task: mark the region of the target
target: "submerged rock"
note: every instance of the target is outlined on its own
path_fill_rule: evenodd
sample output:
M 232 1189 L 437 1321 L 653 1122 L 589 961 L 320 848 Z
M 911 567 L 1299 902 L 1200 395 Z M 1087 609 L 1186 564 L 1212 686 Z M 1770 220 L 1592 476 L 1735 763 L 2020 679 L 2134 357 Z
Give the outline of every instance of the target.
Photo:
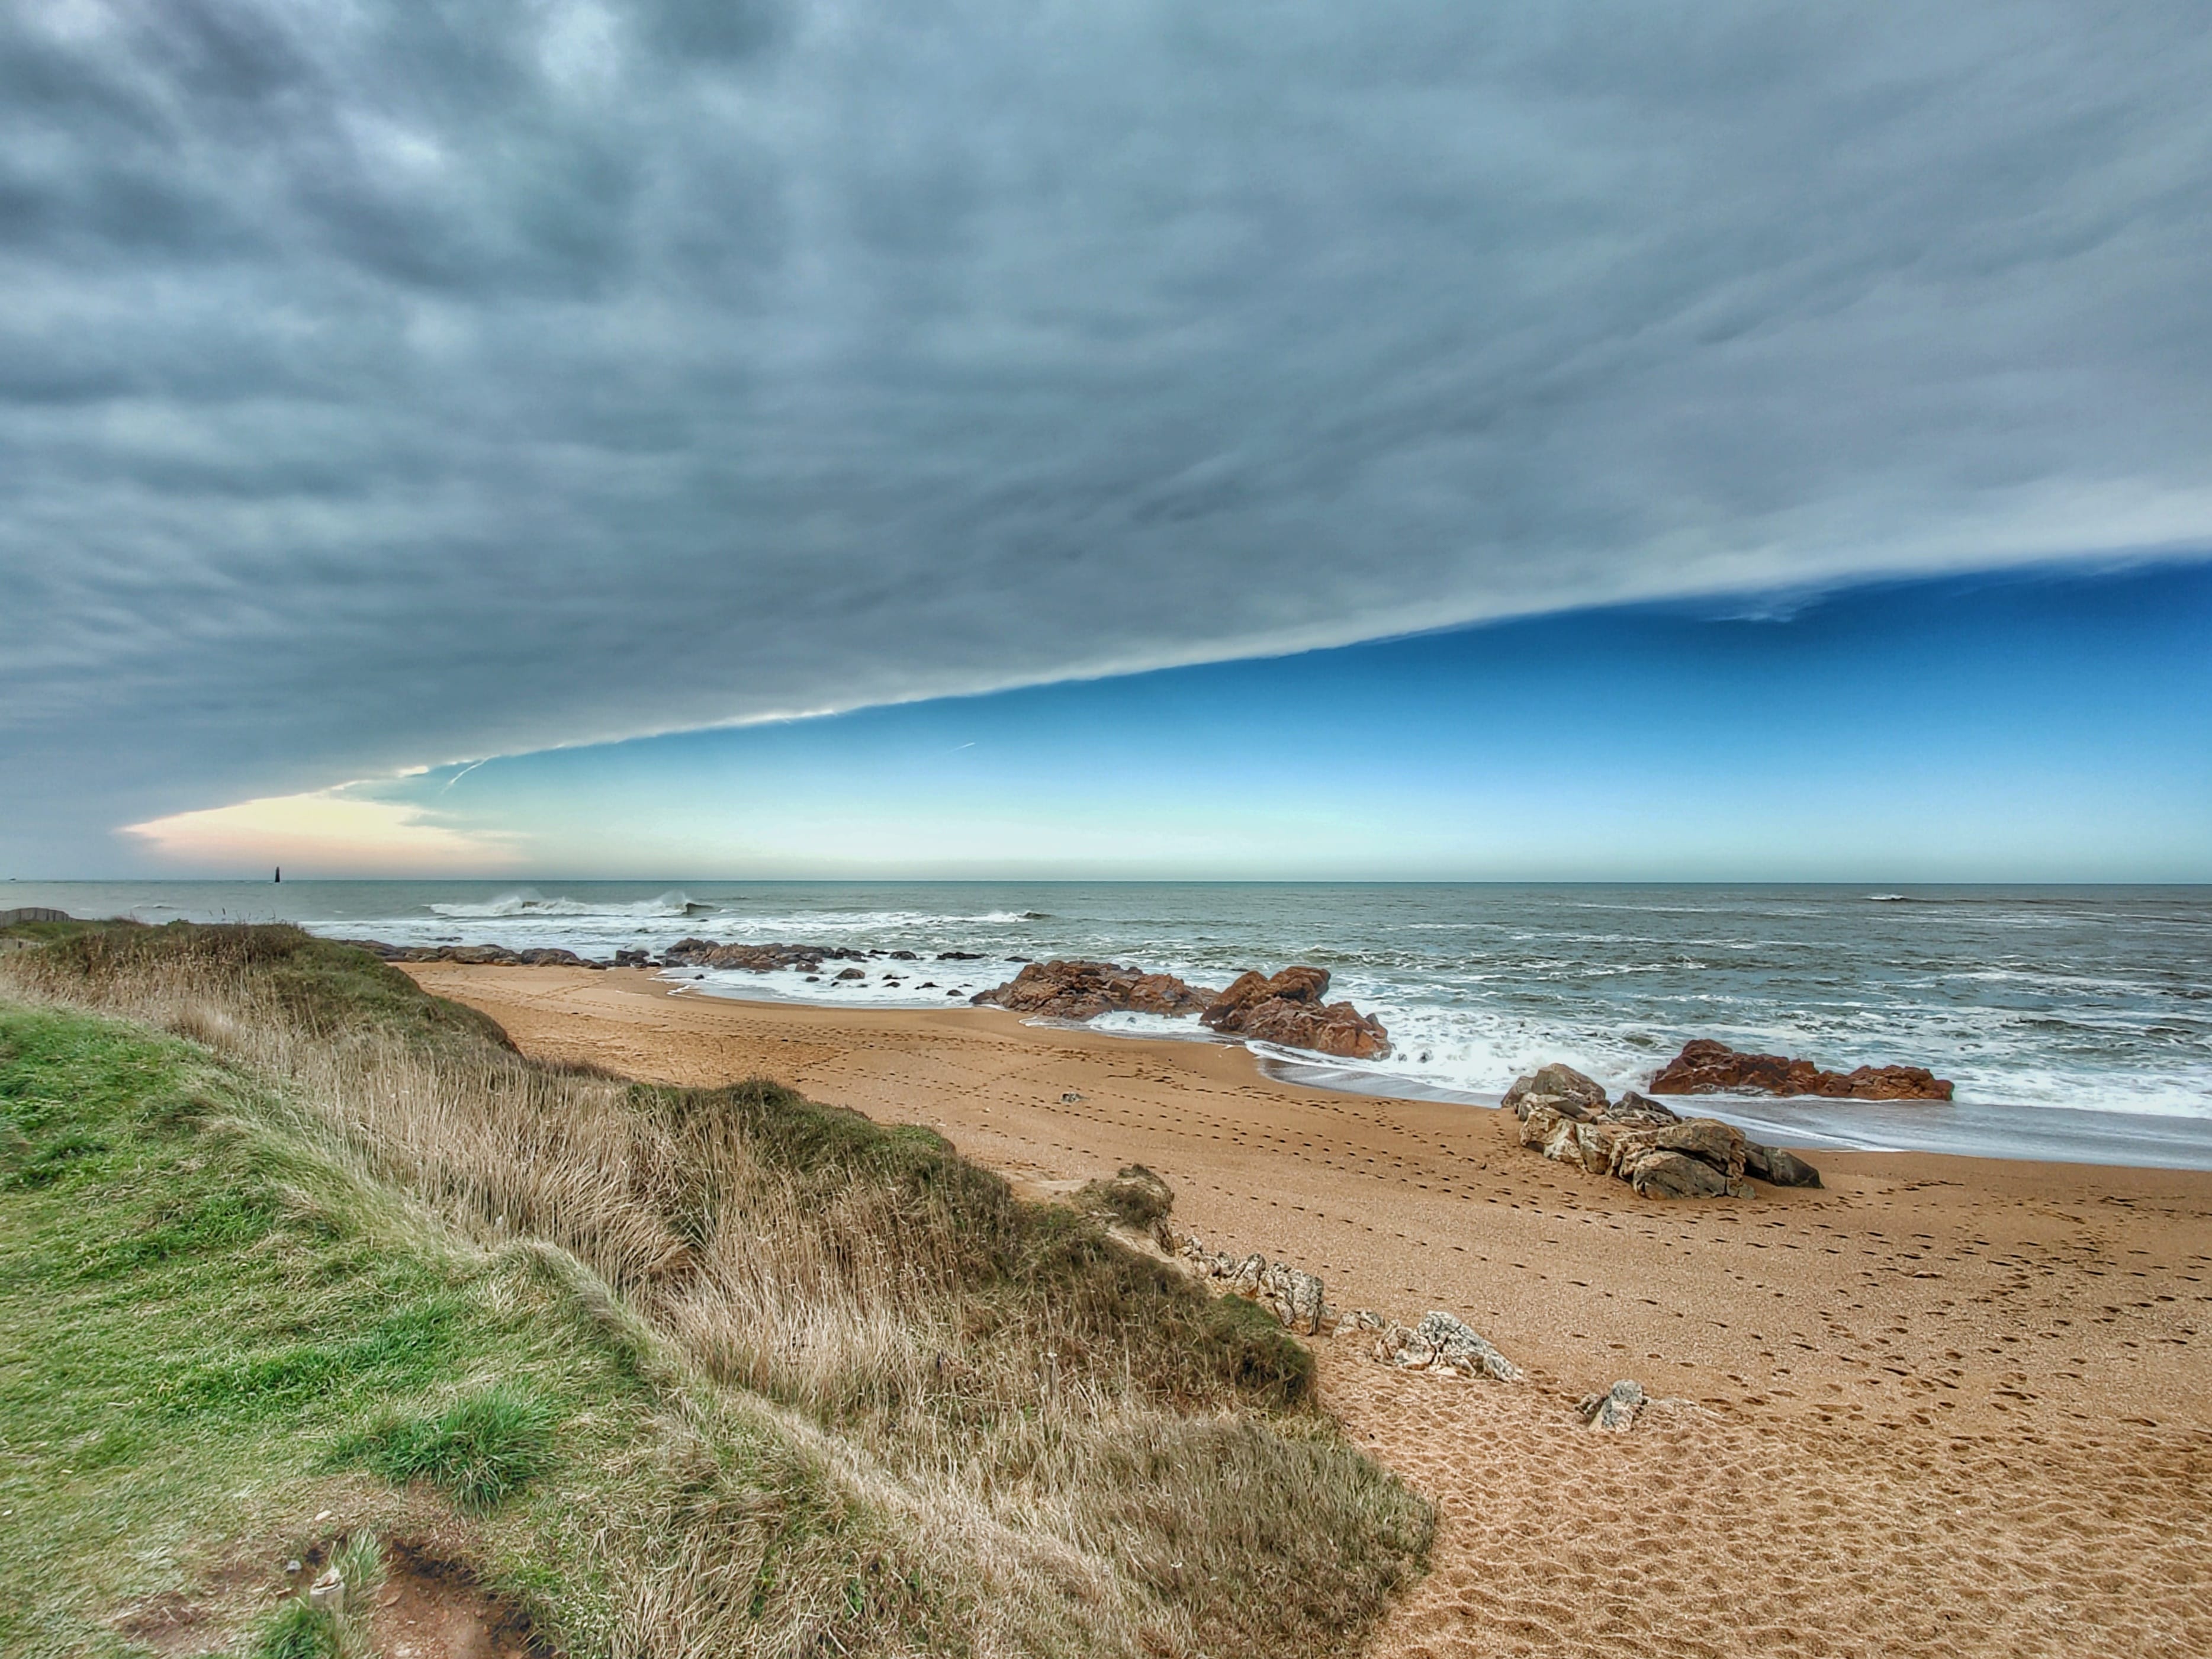
M 818 972 L 824 961 L 864 961 L 867 953 L 854 949 L 803 944 L 722 944 L 700 938 L 687 938 L 667 948 L 662 957 L 667 965 L 744 969 L 757 972 L 794 970 L 810 974 Z
M 1955 1086 L 1923 1067 L 1900 1065 L 1863 1066 L 1846 1074 L 1821 1069 L 1808 1060 L 1737 1051 L 1716 1040 L 1690 1041 L 1653 1080 L 1651 1091 L 1662 1094 L 1749 1093 L 1875 1100 L 1951 1100 Z

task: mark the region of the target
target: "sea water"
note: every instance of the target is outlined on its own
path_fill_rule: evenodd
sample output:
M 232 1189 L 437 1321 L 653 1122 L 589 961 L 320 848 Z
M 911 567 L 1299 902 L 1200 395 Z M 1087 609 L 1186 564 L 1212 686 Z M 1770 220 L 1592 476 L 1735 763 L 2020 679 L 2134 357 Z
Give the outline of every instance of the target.
M 1362 1091 L 1492 1103 L 1516 1074 L 1561 1060 L 1617 1088 L 1641 1085 L 1691 1037 L 1807 1058 L 1833 1069 L 1895 1062 L 1924 1065 L 1958 1085 L 1955 1105 L 1717 1100 L 1702 1106 L 1794 1145 L 1878 1146 L 2212 1168 L 2212 887 L 1778 885 L 576 882 L 0 884 L 0 909 L 27 903 L 143 920 L 292 920 L 319 933 L 415 944 L 553 945 L 603 958 L 619 948 L 661 949 L 682 939 L 827 945 L 872 953 L 857 981 L 789 972 L 671 970 L 689 992 L 868 1007 L 953 1006 L 1014 975 L 1022 959 L 1109 958 L 1218 987 L 1241 970 L 1311 962 L 1332 971 L 1331 997 L 1348 997 L 1389 1028 L 1391 1056 L 1364 1066 L 1260 1048 L 1271 1068 L 1304 1081 Z M 1097 1024 L 1133 1034 L 1204 1037 L 1195 1022 L 1113 1015 Z

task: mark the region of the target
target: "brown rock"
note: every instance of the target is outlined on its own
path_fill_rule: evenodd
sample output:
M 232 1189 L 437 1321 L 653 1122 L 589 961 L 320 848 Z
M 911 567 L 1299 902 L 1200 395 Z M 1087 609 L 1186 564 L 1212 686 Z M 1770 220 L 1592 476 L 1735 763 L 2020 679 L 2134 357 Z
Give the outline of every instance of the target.
M 1207 1006 L 1216 994 L 1206 988 L 1193 987 L 1176 977 L 1105 962 L 1055 959 L 1046 963 L 1025 964 L 1015 979 L 971 997 L 970 1002 L 1052 1018 L 1084 1021 L 1109 1012 L 1133 1012 L 1173 1016 L 1193 1014 Z
M 1738 1052 L 1714 1040 L 1694 1040 L 1653 1079 L 1651 1092 L 1662 1094 L 1751 1093 L 1876 1100 L 1951 1100 L 1954 1085 L 1921 1067 L 1904 1066 L 1861 1066 L 1848 1074 L 1821 1070 L 1807 1060 Z
M 698 938 L 686 938 L 663 951 L 663 961 L 669 966 L 684 965 L 765 972 L 790 969 L 810 973 L 817 972 L 825 960 L 862 961 L 865 953 L 854 949 L 806 945 L 719 943 Z
M 1376 1059 L 1386 1056 L 1390 1050 L 1386 1029 L 1372 1017 L 1361 1014 L 1351 1002 L 1344 1001 L 1322 1006 L 1297 1002 L 1272 1000 L 1259 1005 L 1244 1017 L 1241 1033 L 1250 1038 L 1346 1058 Z
M 1580 1164 L 1591 1174 L 1612 1174 L 1626 1147 L 1641 1131 L 1636 1127 L 1607 1118 L 1577 1123 L 1574 1131 Z
M 1299 965 L 1288 968 L 1271 978 L 1255 970 L 1248 970 L 1217 995 L 1200 1014 L 1201 1022 L 1211 1029 L 1232 1033 L 1243 1031 L 1243 1017 L 1261 1004 L 1273 1000 L 1318 1005 L 1331 980 L 1328 971 L 1316 967 Z
M 1200 1014 L 1201 1023 L 1218 1031 L 1347 1058 L 1378 1059 L 1389 1053 L 1386 1028 L 1346 1000 L 1326 1006 L 1322 1001 L 1331 979 L 1326 969 L 1297 964 L 1269 977 L 1249 970 L 1213 999 Z

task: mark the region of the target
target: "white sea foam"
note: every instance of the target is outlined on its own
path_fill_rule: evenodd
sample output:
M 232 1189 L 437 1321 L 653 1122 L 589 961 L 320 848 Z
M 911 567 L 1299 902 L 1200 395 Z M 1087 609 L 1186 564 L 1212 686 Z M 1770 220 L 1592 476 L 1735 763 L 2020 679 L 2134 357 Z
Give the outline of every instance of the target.
M 683 891 L 669 891 L 652 899 L 624 903 L 567 897 L 547 897 L 526 887 L 484 902 L 432 902 L 426 907 L 431 913 L 453 920 L 494 920 L 549 918 L 619 918 L 678 917 L 710 914 L 714 907 L 693 903 Z

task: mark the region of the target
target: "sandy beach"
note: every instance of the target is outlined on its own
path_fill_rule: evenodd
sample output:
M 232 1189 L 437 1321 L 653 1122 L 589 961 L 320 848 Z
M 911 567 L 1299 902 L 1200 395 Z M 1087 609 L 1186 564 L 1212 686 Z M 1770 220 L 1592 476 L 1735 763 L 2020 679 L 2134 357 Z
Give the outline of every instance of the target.
M 1520 1149 L 1510 1116 L 1467 1106 L 1338 1095 L 1268 1079 L 1243 1048 L 1032 1026 L 997 1010 L 842 1010 L 684 995 L 646 972 L 415 964 L 424 987 L 491 1013 L 530 1054 L 696 1085 L 762 1073 L 881 1120 L 925 1123 L 1030 1189 L 1046 1193 L 1141 1161 L 1171 1182 L 1178 1224 L 1219 1249 L 1261 1252 L 1322 1275 L 1332 1304 L 1411 1318 L 1433 1307 L 1464 1316 L 1529 1371 L 1525 1385 L 1449 1382 L 1392 1372 L 1322 1340 L 1325 1400 L 1358 1439 L 1438 1504 L 1435 1566 L 1375 1649 L 1381 1655 L 2197 1654 L 2212 1651 L 2212 1395 L 2202 1332 L 2212 1310 L 2212 1175 L 1898 1154 L 1814 1153 L 1826 1188 L 1699 1204 L 1651 1201 Z M 1573 1401 L 1624 1376 L 1671 1401 L 1622 1437 L 1583 1429 Z

